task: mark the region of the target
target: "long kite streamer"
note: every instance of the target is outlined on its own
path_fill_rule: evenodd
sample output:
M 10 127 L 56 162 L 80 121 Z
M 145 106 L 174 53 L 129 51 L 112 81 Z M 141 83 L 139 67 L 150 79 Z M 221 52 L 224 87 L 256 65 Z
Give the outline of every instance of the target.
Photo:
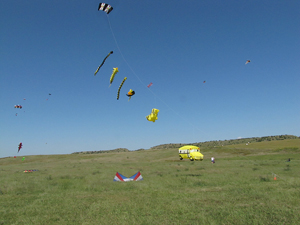
M 113 54 L 113 51 L 111 51 L 104 59 L 100 66 L 98 67 L 94 74 L 95 76 L 97 74 L 99 70 L 103 65 L 108 57 L 112 54 Z
M 124 83 L 127 79 L 127 77 L 125 77 L 119 87 L 117 96 L 117 100 L 119 100 L 119 97 L 120 91 Z

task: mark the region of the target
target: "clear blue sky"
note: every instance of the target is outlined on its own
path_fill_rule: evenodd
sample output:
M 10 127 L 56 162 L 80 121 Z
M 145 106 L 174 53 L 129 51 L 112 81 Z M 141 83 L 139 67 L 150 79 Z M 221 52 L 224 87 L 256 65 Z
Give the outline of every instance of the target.
M 300 135 L 300 0 L 264 0 L 238 0 L 142 1 L 138 0 L 124 1 L 107 1 L 115 8 L 109 15 L 97 10 L 99 1 L 67 0 L 0 1 L 0 95 L 0 157 L 19 155 L 54 154 L 65 154 L 80 151 L 108 150 L 118 148 L 139 149 L 167 143 L 186 143 L 285 134 Z M 152 108 L 160 109 L 156 123 L 147 121 L 145 117 L 150 114 Z M 95 77 L 94 72 L 110 51 L 114 51 Z M 110 88 L 109 80 L 114 66 L 120 70 Z M 120 100 L 116 99 L 118 87 L 125 76 L 127 77 L 120 94 Z M 132 88 L 136 93 L 129 102 L 126 94 Z M 21 151 L 17 155 L 17 147 L 20 142 L 24 143 Z M 15 104 L 21 104 L 23 109 L 14 109 Z M 150 82 L 154 83 L 148 90 L 147 86 Z M 252 61 L 245 65 L 246 60 Z

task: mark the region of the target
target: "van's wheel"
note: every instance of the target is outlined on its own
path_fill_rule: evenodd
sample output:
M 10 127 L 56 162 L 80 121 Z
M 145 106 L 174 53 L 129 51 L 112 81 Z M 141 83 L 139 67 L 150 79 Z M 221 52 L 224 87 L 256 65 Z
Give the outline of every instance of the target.
M 180 156 L 180 160 L 183 160 L 182 156 L 181 158 Z
M 190 161 L 194 161 L 194 159 L 192 158 L 190 158 Z

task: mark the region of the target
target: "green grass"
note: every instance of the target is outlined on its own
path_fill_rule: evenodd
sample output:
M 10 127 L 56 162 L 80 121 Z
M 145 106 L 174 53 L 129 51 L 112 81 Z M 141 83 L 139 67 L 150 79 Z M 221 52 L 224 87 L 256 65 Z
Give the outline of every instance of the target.
M 82 154 L 39 156 L 27 156 L 23 162 L 21 157 L 0 159 L 0 224 L 132 224 L 299 224 L 300 218 L 300 185 L 299 174 L 300 168 L 299 141 L 291 145 L 290 140 L 283 140 L 279 144 L 272 141 L 255 146 L 235 146 L 205 149 L 200 149 L 205 158 L 202 162 L 179 161 L 177 149 L 151 150 L 132 152 L 93 154 Z M 140 170 L 144 180 L 139 182 L 113 182 L 116 171 L 128 177 L 134 174 Z M 216 163 L 212 165 L 209 159 L 213 155 L 216 159 Z M 39 170 L 32 173 L 22 173 L 29 169 Z M 273 174 L 277 174 L 277 180 L 273 180 Z M 243 150 L 247 153 L 251 147 L 250 154 L 243 154 Z M 292 158 L 291 162 L 286 162 L 287 158 Z

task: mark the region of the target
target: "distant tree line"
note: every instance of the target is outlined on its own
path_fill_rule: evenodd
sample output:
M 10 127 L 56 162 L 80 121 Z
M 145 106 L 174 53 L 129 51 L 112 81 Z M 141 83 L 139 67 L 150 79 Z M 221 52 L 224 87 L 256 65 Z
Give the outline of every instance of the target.
M 130 151 L 126 148 L 116 148 L 118 149 L 110 150 L 105 150 L 93 151 L 89 151 L 75 152 L 71 154 L 94 154 L 105 153 L 120 152 L 128 152 Z
M 194 145 L 200 147 L 212 147 L 229 145 L 238 144 L 251 143 L 255 142 L 272 141 L 277 140 L 296 139 L 300 139 L 300 137 L 299 137 L 292 135 L 278 135 L 274 136 L 254 137 L 248 138 L 244 138 L 225 140 L 216 140 L 204 142 L 188 143 L 180 143 L 174 144 L 174 143 L 158 145 L 151 148 L 152 149 L 164 149 L 175 148 L 179 148 L 185 145 Z
M 188 143 L 172 143 L 159 145 L 149 148 L 152 149 L 162 149 L 179 148 L 185 145 L 194 145 L 200 147 L 213 147 L 229 145 L 240 144 L 257 142 L 270 141 L 278 140 L 295 139 L 300 139 L 300 137 L 292 135 L 277 135 L 275 136 L 254 137 L 248 138 L 244 138 L 225 140 L 216 140 L 204 142 Z M 116 148 L 118 149 L 108 150 L 90 151 L 86 151 L 71 153 L 74 154 L 97 154 L 102 153 L 123 152 L 128 152 L 130 151 L 126 148 Z M 139 150 L 134 150 L 137 151 L 142 151 L 146 149 L 137 149 Z

